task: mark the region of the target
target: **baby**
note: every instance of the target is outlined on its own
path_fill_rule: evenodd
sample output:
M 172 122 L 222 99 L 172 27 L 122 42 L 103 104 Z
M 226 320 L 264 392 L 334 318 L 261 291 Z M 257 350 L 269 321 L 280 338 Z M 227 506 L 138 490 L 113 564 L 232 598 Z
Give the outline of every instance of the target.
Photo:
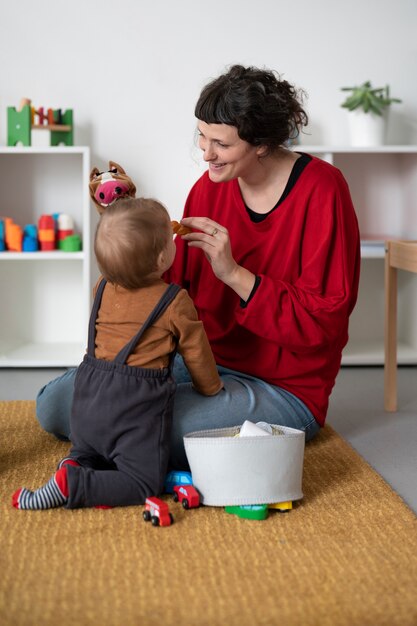
M 140 198 L 119 200 L 103 212 L 96 232 L 94 249 L 101 276 L 94 290 L 95 297 L 89 325 L 88 348 L 76 376 L 71 421 L 71 449 L 68 457 L 61 461 L 55 474 L 45 485 L 33 492 L 22 487 L 13 496 L 13 507 L 20 509 L 46 509 L 61 506 L 71 508 L 101 506 L 106 507 L 142 504 L 148 496 L 157 495 L 162 491 L 168 463 L 173 404 L 176 385 L 172 375 L 172 361 L 177 350 L 182 356 L 191 376 L 195 391 L 208 396 L 216 394 L 223 388 L 202 323 L 187 292 L 174 284 L 167 285 L 161 277 L 174 261 L 175 251 L 170 218 L 165 208 L 156 200 Z

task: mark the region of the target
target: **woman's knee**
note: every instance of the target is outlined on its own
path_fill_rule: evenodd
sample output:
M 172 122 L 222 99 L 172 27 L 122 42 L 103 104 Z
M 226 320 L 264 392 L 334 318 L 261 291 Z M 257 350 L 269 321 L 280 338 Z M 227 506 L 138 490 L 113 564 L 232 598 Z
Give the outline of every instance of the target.
M 320 426 L 316 420 L 313 420 L 305 429 L 305 440 L 306 442 L 310 441 L 321 431 L 321 427 Z
M 70 433 L 70 419 L 76 369 L 74 368 L 66 371 L 63 375 L 51 381 L 46 385 L 40 389 L 36 399 L 36 417 L 43 429 L 59 437 L 68 438 Z

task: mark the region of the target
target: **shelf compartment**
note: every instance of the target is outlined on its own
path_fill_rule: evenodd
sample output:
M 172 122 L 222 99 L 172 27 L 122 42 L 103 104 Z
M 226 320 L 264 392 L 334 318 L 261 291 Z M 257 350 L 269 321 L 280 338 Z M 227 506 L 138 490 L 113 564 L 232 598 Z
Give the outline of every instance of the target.
M 416 207 L 417 169 L 417 146 L 379 146 L 375 148 L 343 146 L 306 146 L 295 146 L 296 150 L 307 152 L 331 163 L 341 171 L 348 182 L 359 223 L 361 233 L 387 233 L 394 238 L 417 239 L 417 222 L 415 218 Z
M 58 342 L 50 343 L 38 343 L 15 339 L 14 343 L 10 342 L 0 345 L 0 367 L 10 368 L 13 367 L 28 367 L 32 368 L 51 367 L 67 367 L 78 366 L 82 360 L 85 350 L 85 344 L 77 343 L 62 343 Z
M 82 237 L 82 252 L 65 252 L 60 250 L 29 252 L 0 252 L 0 282 L 4 289 L 0 307 L 2 324 L 0 332 L 0 367 L 67 367 L 79 364 L 85 351 L 88 320 L 91 302 L 90 251 L 91 218 L 88 186 L 90 169 L 90 151 L 88 147 L 0 147 L 0 216 L 11 218 L 23 228 L 27 224 L 37 224 L 41 214 L 67 213 L 74 219 L 74 231 Z
M 66 213 L 73 217 L 75 233 L 80 233 L 83 244 L 89 234 L 88 222 L 84 218 L 85 200 L 88 193 L 88 184 L 85 180 L 84 161 L 84 153 L 81 148 L 76 152 L 45 150 L 40 152 L 26 151 L 19 151 L 0 149 L 0 169 L 2 182 L 0 201 L 0 214 L 4 217 L 10 217 L 23 228 L 27 224 L 36 224 L 42 214 Z
M 21 261 L 13 263 L 0 262 L 0 281 L 5 287 L 1 305 L 1 316 L 4 321 L 0 342 L 0 365 L 10 367 L 29 366 L 28 362 L 41 363 L 45 366 L 69 366 L 80 361 L 80 345 L 85 350 L 89 310 L 85 307 L 87 294 L 83 292 L 83 283 L 84 265 L 81 261 L 62 260 L 55 262 L 42 259 L 36 262 L 27 262 Z M 53 360 L 47 360 L 53 354 Z

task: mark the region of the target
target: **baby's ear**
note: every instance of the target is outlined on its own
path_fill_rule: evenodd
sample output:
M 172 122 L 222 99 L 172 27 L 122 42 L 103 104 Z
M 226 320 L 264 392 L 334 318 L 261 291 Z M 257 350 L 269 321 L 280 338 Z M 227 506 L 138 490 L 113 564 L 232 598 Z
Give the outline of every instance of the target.
M 166 269 L 165 268 L 165 252 L 163 249 L 158 256 L 157 263 L 158 271 Z

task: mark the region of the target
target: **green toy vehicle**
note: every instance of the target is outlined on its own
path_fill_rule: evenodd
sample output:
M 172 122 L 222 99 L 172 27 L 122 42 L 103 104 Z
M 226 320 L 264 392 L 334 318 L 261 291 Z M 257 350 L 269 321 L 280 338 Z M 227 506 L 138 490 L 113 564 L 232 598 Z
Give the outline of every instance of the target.
M 267 518 L 268 514 L 268 507 L 265 503 L 260 505 L 249 505 L 227 506 L 225 508 L 226 513 L 234 514 L 242 518 L 256 520 L 263 520 Z

